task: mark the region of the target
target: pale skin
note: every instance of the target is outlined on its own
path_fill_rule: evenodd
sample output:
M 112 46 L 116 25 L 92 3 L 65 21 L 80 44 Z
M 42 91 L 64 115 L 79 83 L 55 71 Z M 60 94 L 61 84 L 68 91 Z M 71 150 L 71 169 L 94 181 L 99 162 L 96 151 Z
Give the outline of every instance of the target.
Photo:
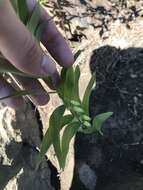
M 34 75 L 47 76 L 47 75 L 51 77 L 53 82 L 53 86 L 57 86 L 59 84 L 60 78 L 59 74 L 56 68 L 56 63 L 63 67 L 68 67 L 72 65 L 74 61 L 73 55 L 69 47 L 61 34 L 60 34 L 52 20 L 46 11 L 41 7 L 41 23 L 44 22 L 45 24 L 44 30 L 42 31 L 41 38 L 42 43 L 45 47 L 52 57 L 48 56 L 37 43 L 32 35 L 22 23 L 17 16 L 14 11 L 11 5 L 10 0 L 0 0 L 0 51 L 8 61 L 20 70 L 26 73 Z M 39 89 L 40 91 L 44 91 L 41 85 L 38 80 L 21 77 L 16 77 L 16 79 L 22 84 L 25 89 Z M 0 97 L 6 96 L 12 93 L 14 90 L 0 75 Z M 42 95 L 32 97 L 33 102 L 38 105 L 45 105 L 49 99 L 48 95 Z M 23 102 L 22 98 L 13 98 L 5 100 L 5 102 L 8 106 L 15 107 L 19 107 Z M 29 11 L 29 15 L 30 15 L 35 5 L 35 0 L 27 0 Z

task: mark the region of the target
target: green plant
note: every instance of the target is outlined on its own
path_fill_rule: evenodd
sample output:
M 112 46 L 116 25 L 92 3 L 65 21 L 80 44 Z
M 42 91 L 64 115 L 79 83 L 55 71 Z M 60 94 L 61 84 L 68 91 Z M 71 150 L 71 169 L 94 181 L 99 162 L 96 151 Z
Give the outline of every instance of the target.
M 75 136 L 78 131 L 85 134 L 90 134 L 96 132 L 102 134 L 101 127 L 104 121 L 109 118 L 112 114 L 112 112 L 108 112 L 97 115 L 92 119 L 89 114 L 89 100 L 92 89 L 95 88 L 95 72 L 92 76 L 89 82 L 84 94 L 83 99 L 80 98 L 79 93 L 79 88 L 80 70 L 79 65 L 75 67 L 71 67 L 67 69 L 63 68 L 61 71 L 61 75 L 62 81 L 59 87 L 56 92 L 62 101 L 62 105 L 56 108 L 52 114 L 49 121 L 49 126 L 47 131 L 44 137 L 41 145 L 38 160 L 38 164 L 46 153 L 51 145 L 53 145 L 55 153 L 59 162 L 60 168 L 64 169 L 71 139 Z M 39 4 L 39 0 L 36 6 L 30 19 L 28 19 L 27 13 L 28 13 L 26 4 L 25 0 L 11 0 L 12 3 L 19 17 L 22 21 L 38 40 L 39 38 L 40 27 L 39 25 L 39 15 L 40 11 Z M 35 76 L 30 76 L 18 70 L 10 64 L 4 64 L 5 59 L 1 58 L 0 70 L 1 73 L 9 72 L 13 74 L 25 76 L 26 77 L 35 78 Z M 20 96 L 32 94 L 36 94 L 39 92 L 31 91 L 20 91 L 8 96 L 0 99 Z M 80 53 L 78 51 L 74 58 L 77 58 Z M 66 110 L 68 110 L 70 114 L 65 114 Z M 44 78 L 41 76 L 36 76 L 36 78 Z M 61 130 L 63 131 L 61 136 Z
M 98 133 L 102 134 L 101 127 L 104 121 L 109 118 L 112 114 L 112 112 L 100 113 L 102 114 L 97 115 L 92 119 L 90 118 L 89 113 L 89 101 L 90 95 L 92 90 L 95 85 L 95 74 L 93 74 L 86 89 L 82 101 L 79 95 L 79 89 L 78 85 L 80 76 L 80 71 L 79 66 L 76 66 L 75 69 L 73 67 L 66 69 L 62 69 L 61 73 L 62 81 L 61 85 L 60 86 L 57 90 L 58 95 L 62 99 L 63 105 L 60 106 L 55 109 L 50 118 L 49 125 L 49 127 L 44 137 L 42 142 L 40 156 L 43 157 L 47 151 L 50 146 L 53 145 L 53 146 L 61 168 L 64 169 L 65 165 L 66 157 L 68 152 L 69 146 L 69 144 L 73 136 L 75 136 L 77 132 L 81 132 L 85 134 L 90 134 L 96 132 L 100 132 Z M 66 109 L 70 111 L 70 114 L 68 114 L 64 115 Z M 62 137 L 60 133 L 60 132 L 63 127 L 64 127 L 63 133 Z

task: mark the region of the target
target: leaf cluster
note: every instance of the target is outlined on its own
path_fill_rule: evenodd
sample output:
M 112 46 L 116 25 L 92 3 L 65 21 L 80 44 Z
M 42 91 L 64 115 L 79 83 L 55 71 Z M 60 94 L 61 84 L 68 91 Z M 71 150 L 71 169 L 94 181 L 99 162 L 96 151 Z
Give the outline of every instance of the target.
M 42 158 L 46 153 L 50 146 L 53 145 L 55 153 L 57 157 L 59 164 L 62 169 L 64 169 L 66 162 L 66 158 L 69 150 L 69 146 L 72 139 L 76 134 L 77 132 L 81 132 L 85 134 L 90 134 L 96 132 L 100 132 L 98 133 L 102 134 L 101 127 L 104 122 L 112 115 L 112 112 L 100 113 L 102 114 L 97 115 L 92 119 L 89 115 L 89 103 L 90 95 L 92 90 L 95 86 L 95 72 L 92 76 L 90 80 L 84 93 L 83 99 L 80 98 L 79 93 L 79 88 L 80 70 L 79 66 L 74 67 L 71 67 L 67 69 L 63 68 L 61 72 L 62 82 L 60 86 L 57 90 L 58 95 L 62 99 L 63 105 L 60 106 L 55 109 L 50 118 L 49 125 L 49 127 L 43 139 L 43 141 L 41 145 L 40 157 Z M 71 113 L 69 114 L 64 114 L 67 109 Z M 64 132 L 60 133 L 61 129 Z

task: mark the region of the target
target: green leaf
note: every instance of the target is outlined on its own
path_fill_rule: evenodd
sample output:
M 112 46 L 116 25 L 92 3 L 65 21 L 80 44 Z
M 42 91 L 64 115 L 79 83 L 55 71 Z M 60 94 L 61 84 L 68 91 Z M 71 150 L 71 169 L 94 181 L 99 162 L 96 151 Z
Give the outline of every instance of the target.
M 10 98 L 14 98 L 23 96 L 32 95 L 39 95 L 44 93 L 42 92 L 41 92 L 33 90 L 20 90 L 22 91 L 18 91 L 14 92 L 10 95 L 0 98 L 0 101 L 3 100 Z
M 73 119 L 74 118 L 73 115 L 69 114 L 70 115 L 66 115 L 61 118 L 60 125 L 60 129 L 61 129 L 66 125 L 70 123 Z
M 74 135 L 76 135 L 77 132 L 80 126 L 80 123 L 78 122 L 73 122 L 75 123 L 71 123 L 65 128 L 62 138 L 62 159 L 61 168 L 64 169 L 65 165 L 65 163 L 68 151 L 69 151 L 69 145 L 71 141 L 71 139 L 72 139 Z
M 6 73 L 10 72 L 10 73 L 22 76 L 27 76 L 27 75 L 19 70 L 7 61 L 7 60 L 0 58 L 0 73 Z
M 30 75 L 19 70 L 11 64 L 5 59 L 4 58 L 0 58 L 0 73 L 10 73 L 16 75 L 22 76 L 24 77 L 37 79 L 40 78 L 48 80 L 50 80 L 50 77 L 48 76 L 42 76 L 34 75 Z
M 95 73 L 94 73 L 91 78 L 85 91 L 82 103 L 83 108 L 88 116 L 89 114 L 89 100 L 91 93 L 91 92 L 93 88 L 94 85 L 95 87 L 95 77 L 96 79 L 95 75 L 96 77 Z
M 82 114 L 84 113 L 84 111 L 81 107 L 75 106 L 72 108 L 71 109 L 77 113 Z
M 39 155 L 38 162 L 40 162 L 41 161 L 43 157 L 46 153 L 50 147 L 53 143 L 53 129 L 54 131 L 53 127 L 52 129 L 53 125 L 50 125 L 45 135 L 41 144 L 40 154 Z M 57 129 L 60 133 L 60 131 L 65 125 L 69 123 L 73 120 L 73 116 L 69 114 L 70 115 L 66 115 L 62 117 L 58 126 L 57 125 Z M 60 160 L 58 160 L 60 165 L 61 161 L 61 155 L 60 157 L 59 155 L 60 159 L 59 157 Z M 58 110 L 61 108 L 57 108 Z M 60 140 L 59 138 L 58 136 L 58 140 Z M 57 112 L 56 109 L 55 111 Z M 60 145 L 55 145 L 58 146 Z
M 27 27 L 30 32 L 34 35 L 35 35 L 37 29 L 40 22 L 40 5 L 38 1 L 33 11 L 33 13 L 30 19 L 27 24 Z
M 65 106 L 63 105 L 58 107 L 57 107 L 52 114 L 49 121 L 49 127 L 42 141 L 40 151 L 40 158 L 42 159 L 44 155 L 45 155 L 52 143 L 56 146 L 56 147 L 54 147 L 57 152 L 58 152 L 57 154 L 61 153 L 61 149 L 57 150 L 57 141 L 58 140 L 60 139 L 55 139 L 55 133 L 56 135 L 58 134 L 54 131 L 58 131 L 60 130 L 59 123 L 60 120 L 63 115 L 65 110 Z
M 63 81 L 64 83 L 66 79 L 66 76 L 67 68 L 62 68 L 61 73 L 61 78 Z
M 74 106 L 79 106 L 80 108 L 81 104 L 81 103 L 77 101 L 71 100 L 70 103 Z
M 61 149 L 60 136 L 60 131 L 64 126 L 68 124 L 73 120 L 73 116 L 71 115 L 65 115 L 67 116 L 62 116 L 58 123 L 57 128 L 55 127 L 53 130 L 52 137 L 53 135 L 53 142 L 54 150 L 58 159 L 58 161 L 61 168 L 62 160 L 62 153 Z
M 85 121 L 84 120 L 83 125 L 87 127 L 91 127 L 91 123 L 87 122 L 89 121 Z
M 57 90 L 58 93 L 60 97 L 64 100 L 64 87 L 66 78 L 66 74 L 67 70 L 66 68 L 62 68 L 61 73 L 61 83 Z
M 19 17 L 24 24 L 26 24 L 28 16 L 28 10 L 26 0 L 19 0 L 17 1 L 17 5 L 18 13 Z
M 74 61 L 78 60 L 77 59 L 84 50 L 78 50 L 74 55 Z
M 60 122 L 63 116 L 65 110 L 65 106 L 60 106 L 56 112 L 54 112 L 56 113 L 52 115 L 51 120 L 51 124 L 53 127 L 52 134 L 53 142 L 54 150 L 58 159 L 59 165 L 61 165 L 62 159 L 62 152 L 60 142 L 60 132 L 61 126 Z
M 77 65 L 75 69 L 75 78 L 74 91 L 74 100 L 80 102 L 82 101 L 80 101 L 79 90 L 79 83 L 80 73 L 80 69 L 78 65 Z
M 37 30 L 35 32 L 35 36 L 38 42 L 42 41 L 41 40 L 41 35 L 44 28 L 44 23 L 43 23 L 39 25 L 38 24 Z
M 102 136 L 103 134 L 101 130 L 102 124 L 114 113 L 112 112 L 105 112 L 107 113 L 102 113 L 98 115 L 95 116 L 93 120 L 92 125 L 93 131 L 92 132 L 98 131 Z
M 40 162 L 45 155 L 48 150 L 50 147 L 52 143 L 52 128 L 50 125 L 44 136 L 42 142 L 40 146 L 39 161 Z
M 18 2 L 17 1 L 19 0 L 11 0 L 11 3 L 16 13 L 18 12 Z
M 67 69 L 66 73 L 66 77 L 64 85 L 64 98 L 70 100 L 72 100 L 74 92 L 75 78 L 73 67 L 71 67 Z
M 82 115 L 81 118 L 82 120 L 87 121 L 91 121 L 91 118 L 90 117 L 86 115 Z
M 52 114 L 50 118 L 49 125 L 55 126 L 59 126 L 61 117 L 63 116 L 65 110 L 65 106 L 64 105 L 60 105 L 62 106 L 57 107 Z

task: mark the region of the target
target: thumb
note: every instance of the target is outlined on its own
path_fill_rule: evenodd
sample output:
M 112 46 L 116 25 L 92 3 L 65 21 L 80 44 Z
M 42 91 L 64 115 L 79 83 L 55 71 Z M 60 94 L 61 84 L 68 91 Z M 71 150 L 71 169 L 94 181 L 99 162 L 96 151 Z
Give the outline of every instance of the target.
M 5 3 L 5 11 L 1 11 L 0 16 L 0 25 L 1 23 L 0 32 L 0 50 L 5 57 L 6 58 L 16 67 L 20 70 L 29 74 L 47 76 L 56 77 L 57 78 L 58 73 L 56 69 L 56 66 L 54 62 L 50 57 L 50 56 L 45 55 L 43 51 L 37 43 L 32 35 L 18 18 L 13 9 L 9 1 L 3 3 Z

